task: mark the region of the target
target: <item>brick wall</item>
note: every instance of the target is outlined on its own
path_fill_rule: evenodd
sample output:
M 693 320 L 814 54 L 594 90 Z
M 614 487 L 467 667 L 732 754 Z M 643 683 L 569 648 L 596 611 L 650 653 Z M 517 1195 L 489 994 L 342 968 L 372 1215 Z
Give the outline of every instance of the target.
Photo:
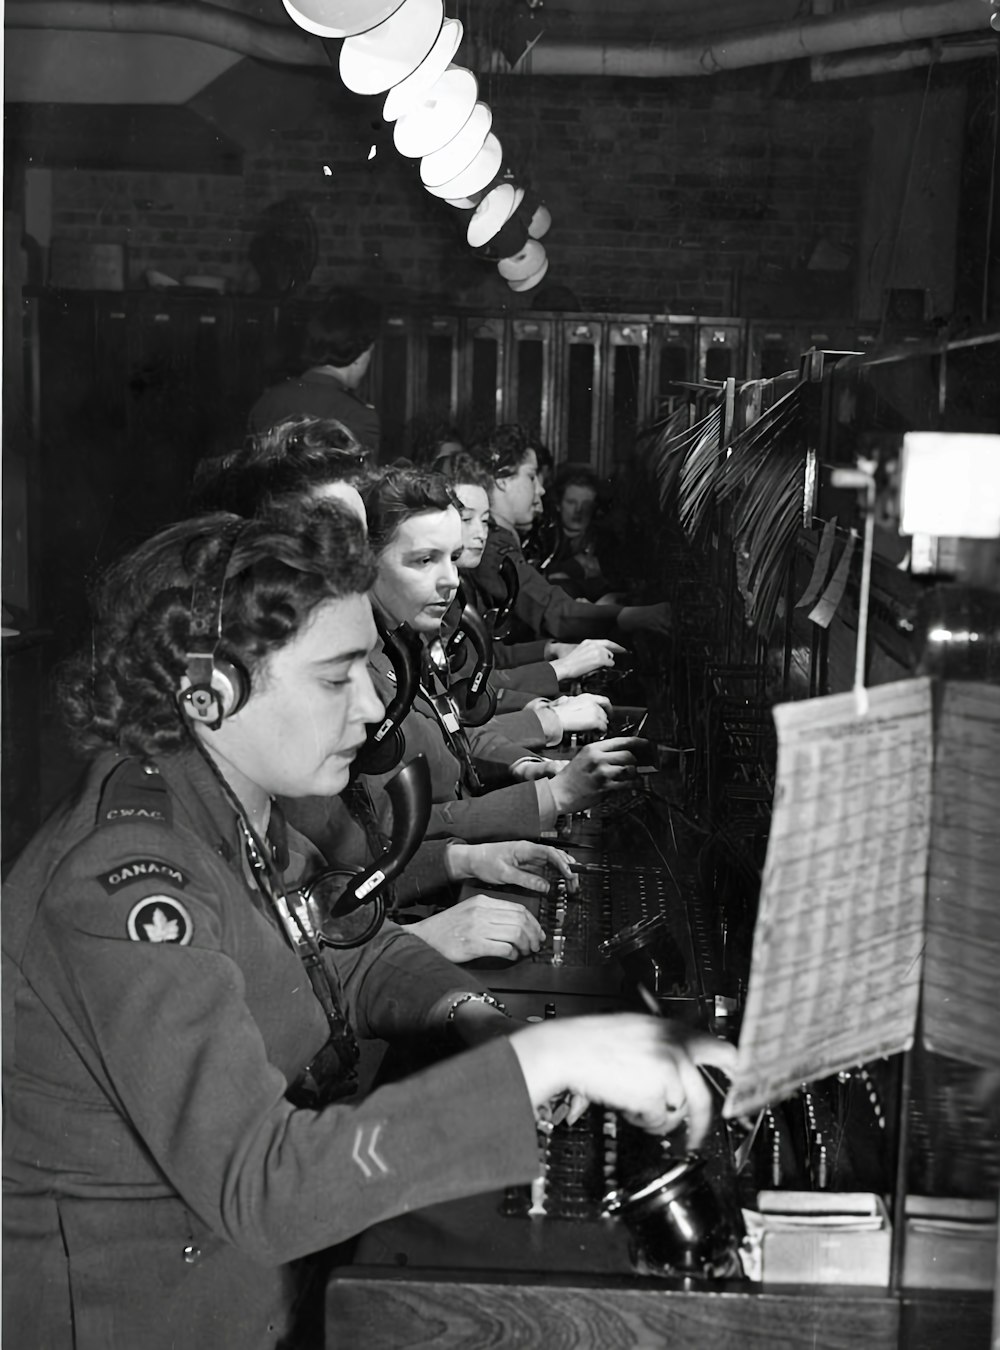
M 582 307 L 712 313 L 747 313 L 746 289 L 786 285 L 790 269 L 802 269 L 821 238 L 856 259 L 869 133 L 865 104 L 855 85 L 808 86 L 803 80 L 787 92 L 768 70 L 668 82 L 533 77 L 483 80 L 481 89 L 510 163 L 544 197 L 552 211 L 549 282 L 570 288 Z M 140 286 L 147 266 L 180 277 L 197 271 L 222 274 L 233 291 L 253 292 L 259 283 L 247 251 L 261 209 L 289 195 L 309 208 L 319 232 L 319 261 L 311 277 L 313 286 L 350 282 L 387 297 L 526 307 L 534 297 L 512 295 L 490 264 L 477 260 L 463 240 L 459 213 L 421 190 L 417 162 L 399 157 L 379 116 L 379 101 L 349 96 L 332 72 L 282 74 L 281 80 L 322 82 L 322 111 L 300 125 L 282 125 L 284 104 L 272 75 L 266 89 L 274 110 L 270 128 L 245 135 L 243 176 L 57 170 L 53 190 L 53 235 L 128 244 L 131 281 Z M 841 294 L 853 292 L 853 271 L 834 279 Z M 243 97 L 254 97 L 245 78 Z

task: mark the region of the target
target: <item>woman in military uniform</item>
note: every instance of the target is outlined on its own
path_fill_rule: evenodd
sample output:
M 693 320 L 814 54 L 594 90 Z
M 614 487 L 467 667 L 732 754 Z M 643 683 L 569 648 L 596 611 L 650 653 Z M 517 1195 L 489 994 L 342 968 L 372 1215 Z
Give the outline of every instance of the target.
M 293 1262 L 386 1217 L 451 1197 L 528 1181 L 538 1169 L 534 1110 L 564 1090 L 619 1108 L 661 1132 L 688 1115 L 695 1140 L 707 1126 L 711 1104 L 694 1059 L 730 1064 L 732 1049 L 713 1039 L 678 1041 L 661 1020 L 630 1015 L 559 1020 L 522 1029 L 507 1019 L 487 991 L 421 941 L 388 924 L 364 947 L 333 951 L 292 889 L 310 865 L 308 845 L 280 823 L 274 797 L 341 792 L 366 723 L 382 715 L 366 666 L 376 636 L 366 592 L 374 572 L 359 520 L 331 503 L 290 530 L 216 516 L 172 526 L 114 569 L 98 594 L 92 643 L 62 684 L 69 724 L 95 754 L 85 781 L 28 846 L 5 887 L 3 921 L 5 1196 L 4 1346 L 67 1350 L 199 1348 L 271 1350 L 287 1341 L 294 1307 Z M 440 1039 L 454 1053 L 421 1074 L 354 1100 L 356 1037 Z
M 548 637 L 575 641 L 597 637 L 616 637 L 641 631 L 665 635 L 670 632 L 670 611 L 667 602 L 642 605 L 596 604 L 569 596 L 566 591 L 546 579 L 525 557 L 518 532 L 529 528 L 541 506 L 544 490 L 539 477 L 536 451 L 523 429 L 514 423 L 498 427 L 486 442 L 473 448 L 493 477 L 490 499 L 492 522 L 475 580 L 494 605 L 501 602 L 507 591 L 500 572 L 504 559 L 508 557 L 517 569 L 519 589 L 514 611 L 520 629 L 512 635 L 523 641 Z

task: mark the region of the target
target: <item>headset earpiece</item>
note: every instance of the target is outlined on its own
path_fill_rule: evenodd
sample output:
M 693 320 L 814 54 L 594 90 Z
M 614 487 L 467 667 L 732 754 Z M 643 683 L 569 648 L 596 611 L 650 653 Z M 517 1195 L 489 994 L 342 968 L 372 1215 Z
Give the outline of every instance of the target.
M 495 715 L 497 704 L 496 692 L 487 680 L 483 680 L 477 692 L 473 693 L 471 687 L 474 679 L 467 677 L 457 681 L 449 687 L 449 691 L 459 710 L 460 718 L 463 725 L 475 727 L 482 726 Z
M 247 523 L 241 519 L 226 526 L 214 565 L 206 576 L 194 583 L 189 624 L 189 640 L 192 649 L 186 653 L 185 685 L 178 693 L 179 707 L 190 719 L 214 730 L 245 705 L 250 693 L 250 681 L 246 670 L 237 663 L 218 657 L 217 652 L 221 637 L 224 594 L 229 566 L 239 538 Z
M 379 741 L 370 737 L 357 753 L 352 766 L 352 776 L 359 774 L 378 775 L 388 773 L 400 763 L 406 748 L 405 736 L 398 725 L 391 724 Z

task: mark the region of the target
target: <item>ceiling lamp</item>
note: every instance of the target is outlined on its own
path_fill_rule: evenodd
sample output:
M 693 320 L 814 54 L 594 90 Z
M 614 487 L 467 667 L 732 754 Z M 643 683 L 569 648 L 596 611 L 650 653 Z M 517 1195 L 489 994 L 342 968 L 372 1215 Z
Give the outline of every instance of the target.
M 381 23 L 399 8 L 404 0 L 283 0 L 286 11 L 297 25 L 306 31 L 322 38 L 331 39 L 342 38 L 365 32 Z
M 400 7 L 384 21 L 365 33 L 348 38 L 342 45 L 339 60 L 340 75 L 347 88 L 360 95 L 373 95 L 384 93 L 412 74 L 433 48 L 442 28 L 443 18 L 443 0 L 404 0 Z
M 396 120 L 393 138 L 397 150 L 406 157 L 417 158 L 430 154 L 442 148 L 460 132 L 471 116 L 476 104 L 478 85 L 475 75 L 465 68 L 451 65 L 435 83 L 416 107 Z
M 488 188 L 500 171 L 503 157 L 502 147 L 497 137 L 491 132 L 486 138 L 481 148 L 468 166 L 449 181 L 427 190 L 433 195 L 449 201 L 474 196 Z
M 527 291 L 537 286 L 545 276 L 549 267 L 549 258 L 545 256 L 540 266 L 534 273 L 523 279 L 509 280 L 508 285 L 511 290 L 518 293 Z
M 430 51 L 410 74 L 390 89 L 383 106 L 382 115 L 385 121 L 391 122 L 417 106 L 450 64 L 462 40 L 463 26 L 458 19 L 445 19 L 435 42 Z
M 492 124 L 492 111 L 486 103 L 478 102 L 466 124 L 456 136 L 437 152 L 422 157 L 420 168 L 421 181 L 428 190 L 433 192 L 469 166 L 483 146 Z
M 507 281 L 521 281 L 529 277 L 541 267 L 546 258 L 546 251 L 543 245 L 537 241 L 529 239 L 517 254 L 502 258 L 497 265 L 498 272 Z

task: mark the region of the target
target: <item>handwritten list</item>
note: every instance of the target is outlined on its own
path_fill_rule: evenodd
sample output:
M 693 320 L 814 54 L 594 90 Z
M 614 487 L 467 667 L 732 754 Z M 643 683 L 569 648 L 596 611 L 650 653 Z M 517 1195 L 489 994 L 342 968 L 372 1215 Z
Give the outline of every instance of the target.
M 1000 1067 L 1000 874 L 1000 687 L 975 683 L 948 683 L 943 688 L 935 744 L 934 786 L 927 888 L 927 935 L 923 987 L 923 1029 L 925 1042 L 933 1050 L 987 1067 Z
M 820 1078 L 865 1061 L 907 1049 L 912 1044 L 920 990 L 931 816 L 933 752 L 931 682 L 919 678 L 869 689 L 864 711 L 852 693 L 776 707 L 778 742 L 777 782 L 753 948 L 752 967 L 736 1071 L 724 1111 L 728 1115 L 747 1114 L 791 1094 L 804 1080 Z

